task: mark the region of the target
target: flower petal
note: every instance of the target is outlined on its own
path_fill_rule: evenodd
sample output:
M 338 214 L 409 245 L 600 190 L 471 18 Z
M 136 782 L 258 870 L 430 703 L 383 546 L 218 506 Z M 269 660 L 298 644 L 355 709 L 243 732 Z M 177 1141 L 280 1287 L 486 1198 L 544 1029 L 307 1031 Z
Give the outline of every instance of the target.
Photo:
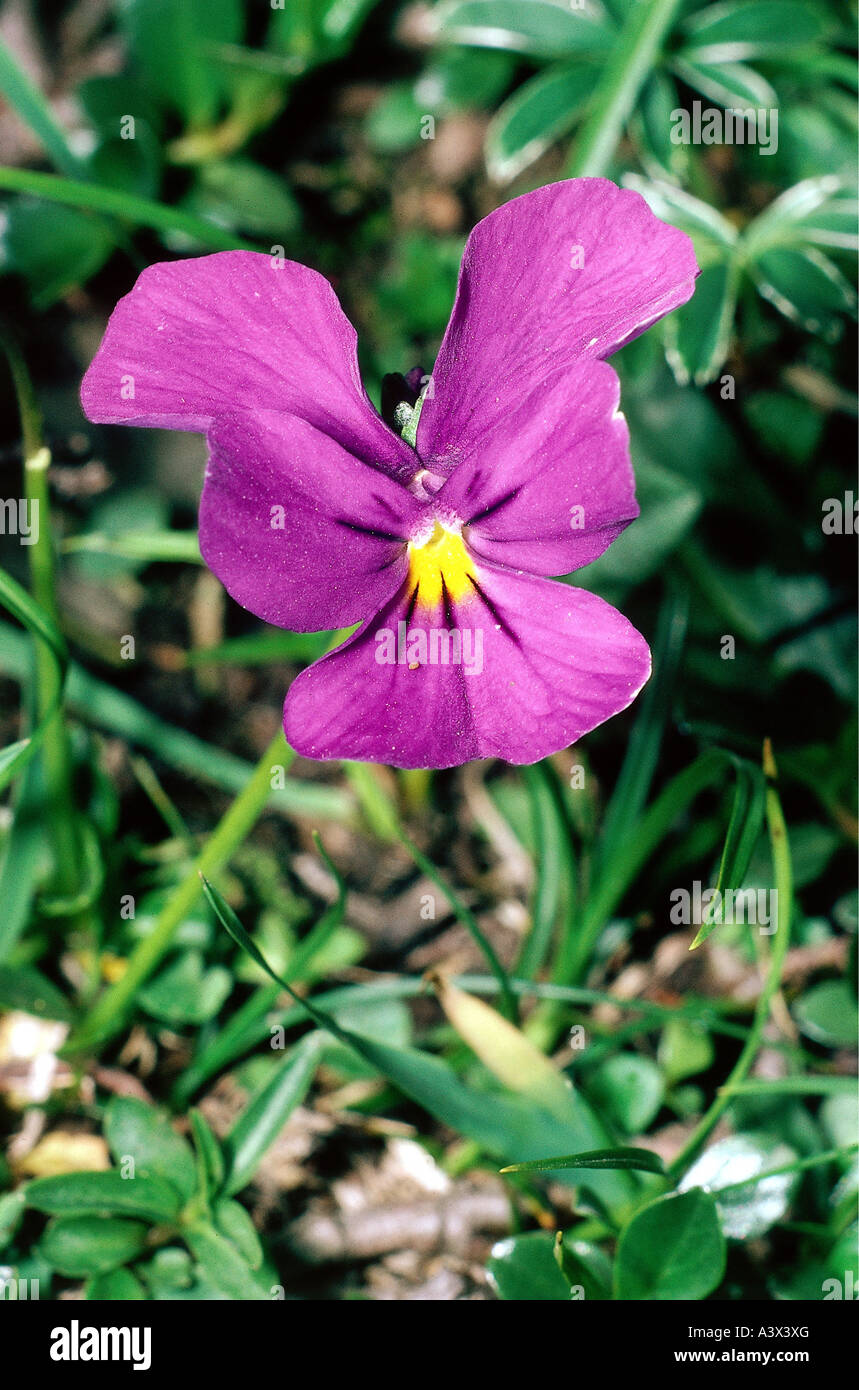
M 379 608 L 403 584 L 408 568 L 406 540 L 426 509 L 400 484 L 355 458 L 326 434 L 296 416 L 268 411 L 247 415 L 220 417 L 208 432 L 210 455 L 200 507 L 200 545 L 203 558 L 237 602 L 270 623 L 303 632 L 353 624 Z
M 286 738 L 301 755 L 319 759 L 345 758 L 384 762 L 400 767 L 450 767 L 475 758 L 498 757 L 513 763 L 532 763 L 567 746 L 629 704 L 649 677 L 651 656 L 643 638 L 621 614 L 593 594 L 562 583 L 518 575 L 483 564 L 475 594 L 446 612 L 410 610 L 407 587 L 345 644 L 303 672 L 288 692 L 284 713 Z M 455 625 L 460 633 L 460 662 L 447 637 Z M 414 631 L 425 632 L 426 662 L 414 665 L 422 653 Z M 430 657 L 433 630 L 439 635 L 436 663 Z
M 203 431 L 222 413 L 275 409 L 296 414 L 332 436 L 358 456 L 397 476 L 415 472 L 413 452 L 382 422 L 363 390 L 356 355 L 356 335 L 328 281 L 311 268 L 258 253 L 236 251 L 154 265 L 143 271 L 132 290 L 116 305 L 101 345 L 82 382 L 81 397 L 85 414 L 95 422 Z
M 511 200 L 479 223 L 471 233 L 464 252 L 455 304 L 432 374 L 433 395 L 424 400 L 417 436 L 418 453 L 433 471 L 448 472 L 469 452 L 469 441 L 505 415 L 512 401 L 540 389 L 547 377 L 583 358 L 604 358 L 691 296 L 698 270 L 691 241 L 686 235 L 656 218 L 640 195 L 598 177 L 558 182 Z
M 489 433 L 481 436 L 473 454 L 460 464 L 435 497 L 440 513 L 448 508 L 465 524 L 464 537 L 473 554 L 510 568 L 551 575 L 565 574 L 594 560 L 638 514 L 625 420 L 618 410 L 621 384 L 612 368 L 601 362 L 584 362 L 556 376 L 548 387 L 522 399 Z

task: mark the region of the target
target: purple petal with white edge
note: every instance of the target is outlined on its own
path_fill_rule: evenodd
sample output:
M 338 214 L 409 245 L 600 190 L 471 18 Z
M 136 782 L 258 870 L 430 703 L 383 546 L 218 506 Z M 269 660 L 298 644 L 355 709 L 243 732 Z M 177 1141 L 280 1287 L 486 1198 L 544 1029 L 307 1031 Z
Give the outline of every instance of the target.
M 299 631 L 326 629 L 358 622 L 382 606 L 404 581 L 408 568 L 406 541 L 427 509 L 402 485 L 360 461 L 324 433 L 296 416 L 267 411 L 248 416 L 232 415 L 217 420 L 207 435 L 210 453 L 200 507 L 200 544 L 202 557 L 237 602 L 269 623 Z
M 463 461 L 437 494 L 436 503 L 442 513 L 448 508 L 464 525 L 463 536 L 470 550 L 477 556 L 505 566 L 545 575 L 565 574 L 593 561 L 638 514 L 625 420 L 618 410 L 621 384 L 612 368 L 602 362 L 583 362 L 556 376 L 549 385 L 517 403 L 491 433 L 482 435 L 473 454 Z
M 563 583 L 517 574 L 483 563 L 471 596 L 446 607 L 427 611 L 411 605 L 408 586 L 342 646 L 303 672 L 292 684 L 285 703 L 284 724 L 287 741 L 302 755 L 317 759 L 362 759 L 408 768 L 446 768 L 477 758 L 497 757 L 516 764 L 531 763 L 564 748 L 630 704 L 650 676 L 650 654 L 644 639 L 620 613 L 595 595 Z M 459 651 L 451 634 L 459 631 Z
M 417 434 L 418 454 L 436 472 L 450 472 L 470 451 L 471 440 L 504 417 L 513 402 L 540 389 L 548 377 L 584 358 L 604 358 L 691 297 L 698 269 L 690 237 L 657 219 L 641 196 L 599 177 L 553 183 L 510 201 L 481 221 L 470 234 L 463 256 L 455 305 L 432 374 L 432 392 L 424 401 Z
M 99 349 L 83 380 L 81 398 L 85 414 L 95 422 L 203 431 L 220 415 L 237 411 L 278 410 L 295 414 L 332 436 L 359 457 L 392 475 L 407 477 L 416 470 L 413 452 L 382 421 L 364 391 L 357 362 L 355 330 L 344 314 L 330 283 L 322 275 L 297 263 L 253 252 L 236 251 L 154 265 L 143 271 L 132 290 L 115 307 Z

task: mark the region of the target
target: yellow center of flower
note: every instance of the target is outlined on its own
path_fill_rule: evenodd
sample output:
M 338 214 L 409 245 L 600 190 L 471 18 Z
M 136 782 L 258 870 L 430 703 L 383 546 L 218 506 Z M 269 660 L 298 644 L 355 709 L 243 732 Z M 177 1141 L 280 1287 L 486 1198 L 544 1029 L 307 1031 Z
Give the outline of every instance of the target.
M 451 601 L 456 601 L 471 591 L 470 577 L 475 576 L 474 566 L 461 536 L 445 529 L 437 520 L 431 535 L 423 543 L 409 542 L 409 589 L 418 589 L 418 606 L 436 608 L 442 599 L 445 589 Z

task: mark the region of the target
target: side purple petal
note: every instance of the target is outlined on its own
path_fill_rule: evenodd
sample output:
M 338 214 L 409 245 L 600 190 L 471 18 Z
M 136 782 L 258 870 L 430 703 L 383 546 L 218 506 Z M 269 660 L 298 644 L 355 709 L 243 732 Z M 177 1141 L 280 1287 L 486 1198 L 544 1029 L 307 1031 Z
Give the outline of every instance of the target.
M 249 416 L 231 414 L 216 421 L 208 435 L 210 453 L 200 507 L 200 546 L 204 560 L 237 602 L 269 623 L 301 631 L 327 629 L 356 623 L 383 605 L 403 583 L 408 569 L 406 540 L 425 509 L 405 487 L 355 458 L 326 434 L 296 416 L 266 411 Z
M 628 428 L 618 409 L 621 384 L 612 368 L 601 362 L 583 362 L 568 369 L 531 396 L 514 403 L 495 429 L 481 434 L 471 455 L 458 465 L 434 499 L 441 514 L 448 508 L 464 523 L 463 535 L 471 552 L 503 566 L 546 575 L 566 574 L 593 561 L 638 514 L 628 447 Z
M 467 451 L 472 437 L 495 424 L 509 411 L 511 401 L 540 390 L 546 379 L 583 358 L 604 358 L 691 297 L 698 268 L 690 238 L 656 218 L 640 195 L 601 178 L 583 178 L 551 184 L 510 201 L 479 223 L 470 234 L 463 256 L 455 305 L 432 374 L 433 394 L 425 400 L 417 434 L 417 451 L 432 470 L 447 473 Z
M 453 613 L 410 611 L 405 589 L 345 644 L 303 672 L 292 684 L 284 708 L 286 740 L 302 755 L 318 759 L 363 759 L 404 767 L 445 768 L 477 758 L 496 757 L 518 764 L 534 762 L 568 746 L 631 703 L 650 674 L 650 654 L 645 640 L 620 613 L 594 595 L 562 583 L 511 574 L 483 564 L 474 596 L 457 604 Z M 448 651 L 447 664 L 429 659 L 433 630 L 439 635 L 438 653 Z M 460 661 L 452 662 L 449 634 L 456 629 L 460 635 Z M 426 660 L 414 634 L 425 632 Z
M 101 345 L 82 382 L 81 397 L 84 413 L 95 422 L 203 431 L 221 414 L 234 411 L 279 410 L 297 415 L 333 437 L 358 456 L 393 475 L 414 473 L 414 454 L 381 420 L 364 391 L 357 362 L 355 330 L 343 313 L 331 284 L 315 271 L 293 262 L 243 250 L 149 266 L 114 310 Z

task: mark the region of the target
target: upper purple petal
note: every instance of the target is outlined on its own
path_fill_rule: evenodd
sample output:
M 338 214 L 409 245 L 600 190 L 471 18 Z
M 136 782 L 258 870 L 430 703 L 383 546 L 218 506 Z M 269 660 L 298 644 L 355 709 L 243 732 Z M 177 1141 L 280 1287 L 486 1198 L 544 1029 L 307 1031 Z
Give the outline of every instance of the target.
M 583 358 L 604 358 L 691 296 L 698 269 L 691 240 L 684 233 L 658 220 L 640 195 L 601 178 L 583 178 L 551 184 L 510 201 L 481 221 L 471 232 L 463 256 L 455 305 L 432 374 L 432 389 L 424 402 L 417 435 L 417 450 L 429 468 L 446 473 L 468 452 L 469 440 L 504 418 L 514 402 L 541 389 L 546 379 Z
M 464 525 L 464 536 L 472 552 L 495 563 L 543 575 L 565 574 L 596 559 L 637 514 L 626 422 L 618 410 L 620 383 L 613 369 L 600 361 L 575 364 L 535 393 L 514 404 L 494 429 L 481 434 L 471 455 L 460 463 L 435 497 L 439 512 L 449 509 Z
M 345 626 L 361 620 L 388 600 L 404 581 L 408 568 L 406 542 L 425 509 L 402 485 L 360 461 L 322 431 L 295 416 L 265 411 L 221 417 L 208 432 L 210 455 L 200 507 L 200 549 L 205 561 L 237 602 L 269 623 L 301 631 Z
M 408 476 L 415 468 L 414 454 L 381 420 L 364 391 L 357 362 L 355 330 L 343 313 L 331 284 L 317 272 L 293 262 L 243 250 L 149 266 L 114 310 L 101 345 L 82 382 L 81 397 L 85 414 L 95 422 L 203 431 L 222 414 L 237 411 L 277 410 L 293 413 L 328 434 L 359 457 L 396 476 Z

